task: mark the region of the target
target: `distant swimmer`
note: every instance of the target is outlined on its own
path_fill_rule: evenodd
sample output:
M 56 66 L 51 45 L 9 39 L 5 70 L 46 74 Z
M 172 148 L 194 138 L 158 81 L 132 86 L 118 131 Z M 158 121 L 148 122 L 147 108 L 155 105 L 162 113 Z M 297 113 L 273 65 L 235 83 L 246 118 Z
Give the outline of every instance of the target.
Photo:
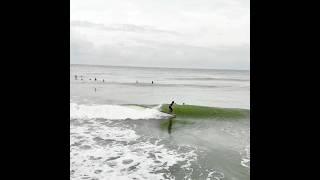
M 77 75 L 75 75 L 75 80 L 77 80 Z
M 173 108 L 172 107 L 174 103 L 174 101 L 171 101 L 173 102 L 169 105 L 170 113 L 174 112 L 173 111 Z
M 153 80 L 152 83 L 153 84 L 154 84 Z
M 95 77 L 95 82 L 97 80 Z

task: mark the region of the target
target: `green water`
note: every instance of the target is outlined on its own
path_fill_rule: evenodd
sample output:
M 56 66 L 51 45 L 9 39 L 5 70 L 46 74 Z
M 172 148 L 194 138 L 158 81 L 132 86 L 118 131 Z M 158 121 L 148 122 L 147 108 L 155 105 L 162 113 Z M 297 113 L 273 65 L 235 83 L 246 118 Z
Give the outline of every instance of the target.
M 225 108 L 209 107 L 203 106 L 185 105 L 181 105 L 175 104 L 173 107 L 173 114 L 175 114 L 177 118 L 190 119 L 236 119 L 249 118 L 250 112 L 250 111 L 245 109 Z M 161 111 L 167 113 L 169 113 L 169 105 L 165 104 L 161 106 Z

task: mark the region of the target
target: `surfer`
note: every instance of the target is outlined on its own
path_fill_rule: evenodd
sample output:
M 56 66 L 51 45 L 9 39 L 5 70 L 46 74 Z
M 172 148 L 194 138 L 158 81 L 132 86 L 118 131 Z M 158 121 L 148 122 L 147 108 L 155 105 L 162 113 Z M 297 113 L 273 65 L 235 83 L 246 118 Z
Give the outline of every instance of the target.
M 174 103 L 174 101 L 171 101 L 173 102 L 169 105 L 170 113 L 174 112 L 173 111 L 173 108 L 172 107 Z

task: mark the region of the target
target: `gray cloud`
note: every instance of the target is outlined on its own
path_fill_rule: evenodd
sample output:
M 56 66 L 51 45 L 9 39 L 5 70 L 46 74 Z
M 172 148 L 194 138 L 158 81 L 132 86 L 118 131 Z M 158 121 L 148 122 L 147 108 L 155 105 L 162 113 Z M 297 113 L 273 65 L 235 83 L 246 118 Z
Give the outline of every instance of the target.
M 81 58 L 81 61 L 88 62 L 95 62 L 96 64 L 107 65 L 119 65 L 142 66 L 178 67 L 195 68 L 209 68 L 246 69 L 249 65 L 249 61 L 247 60 L 249 56 L 249 49 L 248 45 L 238 46 L 232 46 L 211 48 L 205 47 L 194 46 L 183 44 L 167 43 L 145 40 L 136 40 L 139 41 L 139 46 L 127 44 L 115 45 L 106 45 L 97 47 L 92 51 L 85 50 L 86 54 L 75 53 L 71 58 L 75 61 L 74 58 Z M 72 43 L 73 45 L 74 52 L 83 52 L 83 47 L 91 47 L 89 42 L 77 41 Z
M 80 27 L 90 28 L 94 28 L 106 31 L 119 31 L 126 32 L 145 33 L 162 33 L 174 35 L 181 35 L 180 33 L 173 31 L 166 30 L 160 29 L 155 28 L 151 26 L 140 26 L 132 24 L 121 24 L 107 25 L 109 26 L 99 23 L 95 23 L 87 21 L 71 21 L 70 24 L 71 26 Z

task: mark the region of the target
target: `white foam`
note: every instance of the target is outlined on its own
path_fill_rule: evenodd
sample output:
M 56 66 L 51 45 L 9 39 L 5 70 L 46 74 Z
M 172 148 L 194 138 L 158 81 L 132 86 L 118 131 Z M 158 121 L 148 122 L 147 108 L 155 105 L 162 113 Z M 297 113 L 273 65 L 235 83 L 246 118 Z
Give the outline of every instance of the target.
M 131 119 L 135 120 L 138 119 L 159 119 L 163 118 L 171 116 L 169 115 L 161 112 L 155 108 L 145 108 L 137 106 L 131 106 L 109 105 L 81 105 L 74 103 L 70 103 L 70 118 L 73 119 L 89 119 L 100 118 L 116 120 Z
M 243 156 L 241 160 L 241 165 L 245 167 L 250 169 L 250 147 L 248 144 L 244 150 L 244 152 L 242 152 Z
M 197 157 L 196 153 L 192 150 L 183 153 L 176 150 L 171 150 L 166 148 L 161 144 L 144 141 L 139 140 L 140 136 L 136 134 L 134 130 L 129 129 L 122 127 L 111 127 L 96 121 L 97 120 L 89 120 L 87 122 L 80 121 L 85 124 L 78 126 L 71 125 L 70 130 L 71 133 L 70 138 L 70 164 L 71 175 L 70 179 L 81 179 L 85 178 L 94 179 L 135 179 L 163 179 L 164 174 L 171 179 L 176 179 L 171 174 L 169 170 L 170 167 L 180 162 L 183 169 L 187 170 L 191 166 L 190 161 L 194 161 Z M 104 144 L 99 143 L 107 140 L 112 140 Z

